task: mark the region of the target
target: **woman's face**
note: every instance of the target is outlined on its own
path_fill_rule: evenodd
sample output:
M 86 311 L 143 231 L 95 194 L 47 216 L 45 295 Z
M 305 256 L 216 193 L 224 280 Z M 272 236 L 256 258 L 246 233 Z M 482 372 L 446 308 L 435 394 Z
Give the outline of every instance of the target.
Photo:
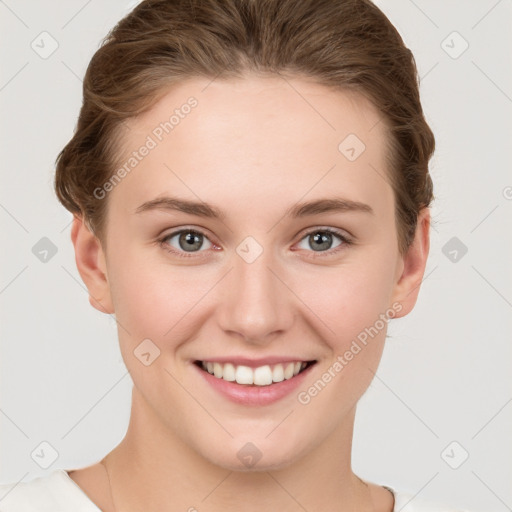
M 149 112 L 128 122 L 123 135 L 117 177 L 96 192 L 108 201 L 104 294 L 97 291 L 105 310 L 116 312 L 122 356 L 133 380 L 137 397 L 134 414 L 153 428 L 162 428 L 211 462 L 232 469 L 248 468 L 257 459 L 257 469 L 285 467 L 321 444 L 346 424 L 377 369 L 385 341 L 386 319 L 406 315 L 414 305 L 423 268 L 407 264 L 399 255 L 392 190 L 388 182 L 385 161 L 385 125 L 372 105 L 360 96 L 334 91 L 301 79 L 251 77 L 229 81 L 193 79 L 173 88 Z M 197 361 L 235 362 L 245 360 L 244 366 L 271 366 L 255 372 L 233 369 L 238 380 L 258 374 L 257 379 L 282 378 L 273 363 L 317 361 L 303 373 L 275 384 L 259 386 L 221 380 L 198 367 Z M 406 268 L 416 269 L 416 274 L 407 281 Z M 230 380 L 230 367 L 218 366 L 225 371 Z

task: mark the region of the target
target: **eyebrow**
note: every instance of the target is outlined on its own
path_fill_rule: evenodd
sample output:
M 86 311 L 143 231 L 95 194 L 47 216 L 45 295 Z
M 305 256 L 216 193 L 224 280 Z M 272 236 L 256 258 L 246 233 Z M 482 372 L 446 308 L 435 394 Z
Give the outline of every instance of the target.
M 285 217 L 298 218 L 332 212 L 364 212 L 374 215 L 374 211 L 368 204 L 343 198 L 334 197 L 315 200 L 296 204 L 286 210 Z M 206 218 L 221 219 L 225 219 L 226 214 L 217 208 L 204 202 L 199 202 L 169 197 L 161 197 L 142 203 L 135 211 L 136 214 L 153 210 L 178 211 Z

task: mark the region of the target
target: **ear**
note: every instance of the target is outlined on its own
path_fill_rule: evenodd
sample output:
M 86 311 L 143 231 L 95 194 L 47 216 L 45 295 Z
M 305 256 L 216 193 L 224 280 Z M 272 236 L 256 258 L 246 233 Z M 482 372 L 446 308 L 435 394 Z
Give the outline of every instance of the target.
M 392 299 L 392 303 L 398 302 L 402 305 L 402 309 L 395 315 L 397 318 L 405 316 L 411 311 L 416 303 L 424 273 L 428 256 L 430 244 L 430 212 L 429 208 L 424 208 L 419 212 L 414 240 L 404 256 L 402 256 L 397 269 L 397 280 L 393 292 Z
M 75 250 L 75 259 L 78 270 L 89 292 L 89 301 L 91 305 L 99 311 L 108 314 L 114 313 L 107 273 L 105 256 L 100 242 L 97 238 L 86 225 L 80 217 L 75 216 L 73 222 L 71 233 L 71 237 Z

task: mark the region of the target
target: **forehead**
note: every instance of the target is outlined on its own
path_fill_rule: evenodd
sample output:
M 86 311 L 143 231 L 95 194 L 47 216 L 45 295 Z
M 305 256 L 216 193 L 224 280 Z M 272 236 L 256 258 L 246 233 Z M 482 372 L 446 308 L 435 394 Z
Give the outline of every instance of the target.
M 359 93 L 335 90 L 305 79 L 295 78 L 250 76 L 246 78 L 225 80 L 190 79 L 170 88 L 150 110 L 127 122 L 122 134 L 117 167 L 128 171 L 120 184 L 111 192 L 112 196 L 123 195 L 123 204 L 135 207 L 159 194 L 174 192 L 191 197 L 216 196 L 219 203 L 235 194 L 268 201 L 273 195 L 285 192 L 296 201 L 309 191 L 320 193 L 340 186 L 356 195 L 365 195 L 367 202 L 378 197 L 379 189 L 386 188 L 385 147 L 386 128 L 377 109 Z

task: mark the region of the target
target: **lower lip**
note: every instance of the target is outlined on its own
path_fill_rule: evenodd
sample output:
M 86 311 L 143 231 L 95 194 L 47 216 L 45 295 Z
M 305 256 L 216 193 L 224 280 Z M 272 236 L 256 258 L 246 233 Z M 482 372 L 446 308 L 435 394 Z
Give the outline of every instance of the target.
M 309 373 L 316 364 L 315 363 L 290 379 L 264 386 L 248 385 L 243 385 L 216 377 L 198 367 L 197 364 L 191 364 L 211 386 L 222 395 L 234 402 L 243 405 L 260 406 L 272 404 L 290 394 L 302 384 Z

